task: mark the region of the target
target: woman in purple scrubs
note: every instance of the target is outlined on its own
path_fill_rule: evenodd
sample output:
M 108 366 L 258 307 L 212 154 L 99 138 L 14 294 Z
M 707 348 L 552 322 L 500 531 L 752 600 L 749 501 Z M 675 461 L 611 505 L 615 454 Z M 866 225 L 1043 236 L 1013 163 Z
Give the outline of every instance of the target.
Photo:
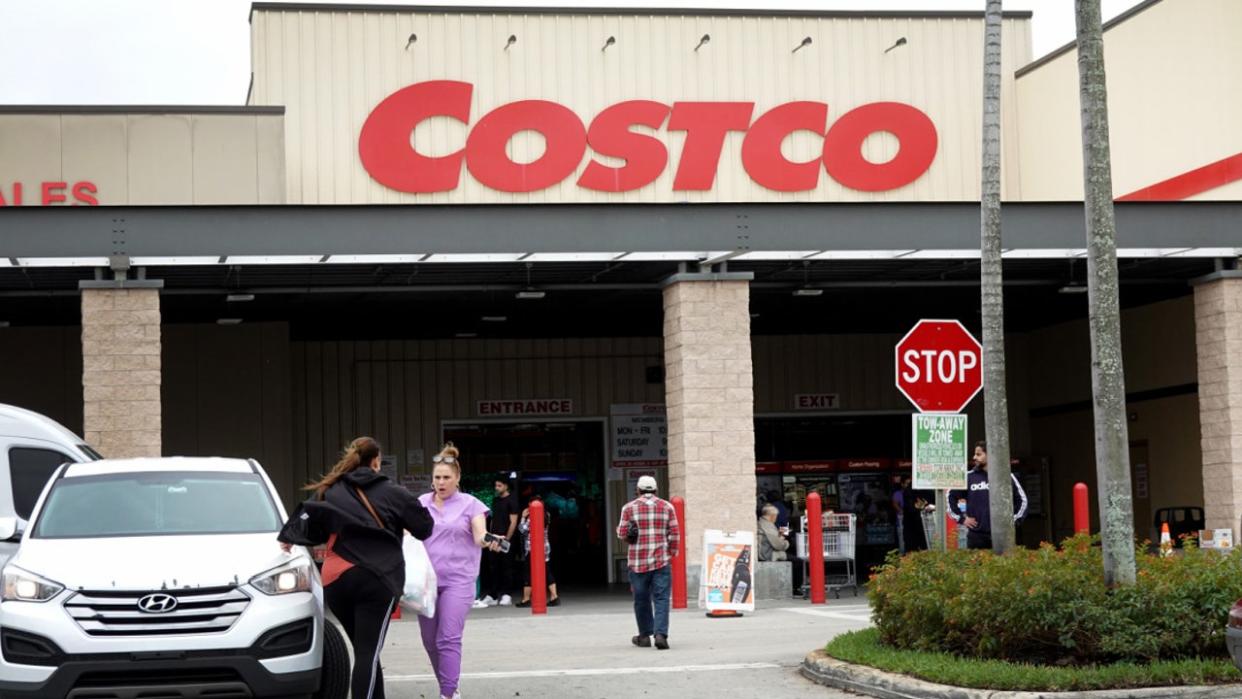
M 461 473 L 458 450 L 450 441 L 433 459 L 433 492 L 422 495 L 419 500 L 428 509 L 435 523 L 432 534 L 424 544 L 437 576 L 438 596 L 434 618 L 419 617 L 423 644 L 439 683 L 441 699 L 460 699 L 458 688 L 460 675 L 462 639 L 466 617 L 474 601 L 475 581 L 479 572 L 482 549 L 499 550 L 499 543 L 489 543 L 485 540 L 487 507 L 472 495 L 459 492 Z

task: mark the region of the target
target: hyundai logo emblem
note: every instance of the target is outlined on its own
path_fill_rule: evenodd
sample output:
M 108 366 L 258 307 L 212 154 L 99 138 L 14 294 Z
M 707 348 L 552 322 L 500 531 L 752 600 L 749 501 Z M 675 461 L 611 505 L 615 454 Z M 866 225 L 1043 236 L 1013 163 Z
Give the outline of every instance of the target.
M 161 614 L 170 612 L 177 608 L 178 602 L 173 596 L 162 593 L 155 593 L 144 596 L 138 601 L 137 606 L 141 611 L 154 614 Z

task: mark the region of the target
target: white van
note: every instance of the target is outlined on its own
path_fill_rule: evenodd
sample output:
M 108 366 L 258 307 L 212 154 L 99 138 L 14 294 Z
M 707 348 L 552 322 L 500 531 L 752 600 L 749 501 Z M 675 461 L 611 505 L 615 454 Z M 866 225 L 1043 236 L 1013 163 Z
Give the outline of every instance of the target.
M 34 507 L 48 480 L 62 464 L 94 461 L 103 458 L 79 437 L 55 421 L 37 413 L 10 405 L 0 404 L 0 568 L 15 553 Z

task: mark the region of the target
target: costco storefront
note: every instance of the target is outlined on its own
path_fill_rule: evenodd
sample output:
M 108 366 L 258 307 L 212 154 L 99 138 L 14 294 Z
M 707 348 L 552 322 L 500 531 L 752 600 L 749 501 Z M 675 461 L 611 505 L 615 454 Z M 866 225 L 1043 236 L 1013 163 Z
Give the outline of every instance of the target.
M 108 454 L 221 454 L 259 457 L 291 502 L 350 437 L 372 433 L 387 447 L 389 474 L 419 488 L 441 440 L 462 446 L 469 488 L 486 490 L 495 472 L 519 472 L 522 488 L 556 501 L 563 580 L 587 584 L 614 580 L 621 564 L 609 526 L 639 475 L 656 474 L 664 491 L 685 496 L 689 530 L 752 528 L 757 492 L 777 491 L 797 506 L 809 491 L 863 518 L 862 556 L 878 556 L 896 541 L 888 493 L 909 459 L 910 407 L 893 383 L 893 347 L 918 318 L 953 318 L 977 332 L 982 15 L 971 13 L 672 12 L 661 10 L 498 10 L 255 3 L 250 14 L 252 79 L 245 107 L 0 107 L 0 323 L 0 399 L 55 416 Z M 1242 97 L 1218 94 L 1196 66 L 1242 61 L 1234 42 L 1194 42 L 1242 19 L 1228 0 L 1145 2 L 1107 28 L 1119 230 L 1137 534 L 1148 536 L 1154 514 L 1166 507 L 1206 507 L 1209 526 L 1237 526 L 1242 502 L 1242 403 L 1236 345 L 1242 323 L 1242 284 L 1237 277 Z M 1069 487 L 1094 480 L 1074 47 L 1034 61 L 1026 13 L 1005 18 L 1003 102 L 1007 319 L 1013 452 L 1032 504 L 1019 536 L 1029 544 L 1070 532 Z M 971 435 L 982 435 L 981 401 L 969 405 Z

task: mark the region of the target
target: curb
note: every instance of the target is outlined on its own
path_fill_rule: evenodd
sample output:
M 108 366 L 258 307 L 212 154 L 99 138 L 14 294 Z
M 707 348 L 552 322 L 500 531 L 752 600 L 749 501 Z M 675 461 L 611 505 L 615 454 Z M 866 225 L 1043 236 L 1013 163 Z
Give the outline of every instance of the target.
M 1066 692 L 1047 692 L 1013 691 L 962 688 L 929 682 L 904 675 L 846 662 L 828 656 L 821 649 L 808 654 L 800 667 L 800 674 L 819 684 L 883 699 L 1163 699 L 1167 698 L 1190 699 L 1236 699 L 1242 691 L 1240 685 L 1164 687 Z

